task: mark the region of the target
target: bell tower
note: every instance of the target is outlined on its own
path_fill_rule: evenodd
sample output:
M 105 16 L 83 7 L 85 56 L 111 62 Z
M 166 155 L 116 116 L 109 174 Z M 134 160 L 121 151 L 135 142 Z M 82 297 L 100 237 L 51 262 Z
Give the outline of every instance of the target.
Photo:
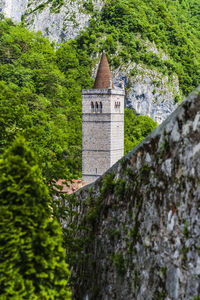
M 124 155 L 124 89 L 115 89 L 106 55 L 107 54 L 103 53 L 101 59 L 98 69 L 93 89 L 82 90 L 82 178 L 84 181 L 89 183 L 95 181 L 100 176 Z

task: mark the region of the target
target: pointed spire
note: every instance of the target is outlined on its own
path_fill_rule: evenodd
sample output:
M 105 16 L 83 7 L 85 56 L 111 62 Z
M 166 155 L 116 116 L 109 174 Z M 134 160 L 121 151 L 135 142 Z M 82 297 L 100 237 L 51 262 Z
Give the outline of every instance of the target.
M 98 69 L 93 89 L 107 89 L 111 88 L 114 89 L 114 85 L 113 83 L 111 74 L 107 58 L 105 53 L 103 51 L 100 63 Z

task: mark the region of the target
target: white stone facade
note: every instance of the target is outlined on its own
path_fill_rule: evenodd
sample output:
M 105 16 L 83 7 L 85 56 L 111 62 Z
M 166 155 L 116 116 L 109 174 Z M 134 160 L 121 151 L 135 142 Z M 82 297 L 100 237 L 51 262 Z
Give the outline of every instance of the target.
M 82 177 L 85 182 L 93 182 L 124 155 L 124 91 L 115 89 L 91 89 L 82 91 Z

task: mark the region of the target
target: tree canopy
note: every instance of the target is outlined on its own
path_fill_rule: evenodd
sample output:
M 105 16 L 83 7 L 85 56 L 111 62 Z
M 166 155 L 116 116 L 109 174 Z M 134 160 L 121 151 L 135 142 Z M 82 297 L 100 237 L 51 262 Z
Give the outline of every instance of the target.
M 124 150 L 125 154 L 131 150 L 138 144 L 148 135 L 156 128 L 158 124 L 149 117 L 148 116 L 138 115 L 132 110 L 130 109 L 125 109 L 125 125 L 124 123 L 125 129 L 124 127 L 125 133 L 124 141 L 125 143 L 125 148 Z
M 50 206 L 51 202 L 47 189 L 43 181 L 40 170 L 36 163 L 36 159 L 23 138 L 18 137 L 4 154 L 0 161 L 0 265 L 0 299 L 71 299 L 71 294 L 68 286 L 69 272 L 68 267 L 65 261 L 65 252 L 62 246 L 62 233 L 61 228 L 57 221 L 51 215 L 51 210 Z
M 73 48 L 65 45 L 56 52 L 50 42 L 39 33 L 31 33 L 26 29 L 7 20 L 8 21 L 0 21 L 0 129 L 0 153 L 7 147 L 18 132 L 27 139 L 37 155 L 38 160 L 47 181 L 51 179 L 76 177 L 81 175 L 81 91 L 83 87 L 90 87 L 92 80 L 84 64 L 79 63 L 78 54 Z

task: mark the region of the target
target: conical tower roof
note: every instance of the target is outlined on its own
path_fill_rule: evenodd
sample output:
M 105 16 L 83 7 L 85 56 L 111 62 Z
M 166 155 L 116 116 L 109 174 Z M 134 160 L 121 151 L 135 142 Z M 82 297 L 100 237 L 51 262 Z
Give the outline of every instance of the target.
M 107 89 L 112 87 L 112 89 L 114 89 L 114 85 L 113 83 L 111 74 L 107 58 L 105 53 L 103 51 L 100 63 L 98 69 L 93 89 Z

